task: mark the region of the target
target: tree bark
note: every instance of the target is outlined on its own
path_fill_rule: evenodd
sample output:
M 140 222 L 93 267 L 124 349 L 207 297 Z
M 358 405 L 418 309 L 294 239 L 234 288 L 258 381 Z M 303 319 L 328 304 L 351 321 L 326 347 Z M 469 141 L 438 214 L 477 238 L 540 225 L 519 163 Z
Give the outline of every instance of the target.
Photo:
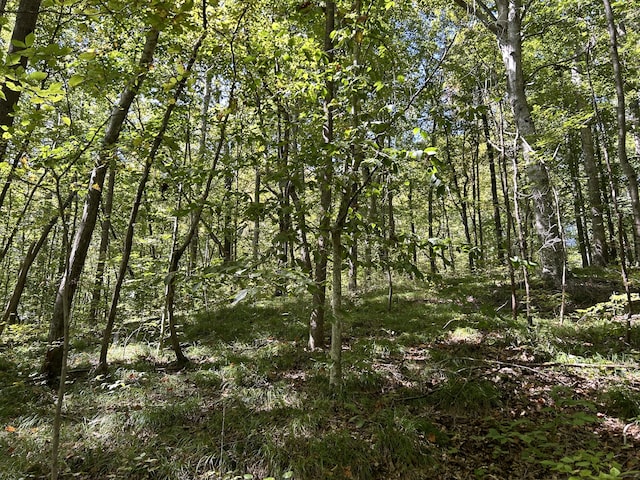
M 632 133 L 634 142 L 635 150 L 636 157 L 640 157 L 640 102 L 638 98 L 638 93 L 636 92 L 632 97 L 629 103 L 629 106 L 631 114 Z
M 59 284 L 50 325 L 48 340 L 48 349 L 42 370 L 50 379 L 59 375 L 62 367 L 63 355 L 62 342 L 64 335 L 64 303 L 68 297 L 69 304 L 72 303 L 84 266 L 95 225 L 101 198 L 101 194 L 107 169 L 124 122 L 130 107 L 139 90 L 140 86 L 144 80 L 152 62 L 154 52 L 158 42 L 159 32 L 158 28 L 152 28 L 146 35 L 145 43 L 138 67 L 138 73 L 129 85 L 125 87 L 116 106 L 112 110 L 95 166 L 91 174 L 88 192 L 86 197 L 81 221 L 76 232 L 70 253 L 68 273 L 64 275 Z

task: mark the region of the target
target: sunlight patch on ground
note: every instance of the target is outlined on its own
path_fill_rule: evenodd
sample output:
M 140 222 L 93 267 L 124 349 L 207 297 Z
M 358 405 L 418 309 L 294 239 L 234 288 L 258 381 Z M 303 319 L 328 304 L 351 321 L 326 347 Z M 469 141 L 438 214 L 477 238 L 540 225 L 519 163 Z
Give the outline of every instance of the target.
M 445 343 L 453 344 L 458 343 L 476 344 L 480 344 L 483 338 L 483 334 L 477 330 L 473 328 L 469 327 L 458 327 L 453 331 L 448 333 Z

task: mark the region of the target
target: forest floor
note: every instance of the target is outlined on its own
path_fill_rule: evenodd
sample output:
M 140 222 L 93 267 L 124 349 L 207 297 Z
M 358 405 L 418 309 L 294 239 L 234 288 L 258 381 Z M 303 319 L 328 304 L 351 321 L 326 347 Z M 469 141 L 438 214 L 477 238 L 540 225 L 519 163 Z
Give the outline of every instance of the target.
M 328 387 L 329 364 L 326 352 L 305 351 L 308 304 L 303 297 L 248 302 L 183 318 L 181 334 L 190 365 L 177 369 L 168 351 L 157 352 L 157 321 L 124 323 L 111 350 L 111 375 L 94 376 L 99 329 L 75 328 L 68 391 L 65 399 L 61 448 L 62 478 L 97 479 L 324 479 L 505 479 L 640 478 L 640 318 L 634 318 L 628 342 L 620 297 L 609 297 L 617 288 L 614 282 L 594 282 L 578 275 L 567 295 L 568 313 L 561 324 L 559 317 L 560 293 L 533 288 L 533 328 L 523 318 L 511 319 L 509 286 L 502 281 L 473 277 L 401 284 L 389 312 L 384 288 L 350 298 L 345 307 L 344 386 L 338 395 Z M 19 325 L 6 332 L 0 341 L 0 479 L 47 478 L 55 394 L 38 376 L 45 326 Z

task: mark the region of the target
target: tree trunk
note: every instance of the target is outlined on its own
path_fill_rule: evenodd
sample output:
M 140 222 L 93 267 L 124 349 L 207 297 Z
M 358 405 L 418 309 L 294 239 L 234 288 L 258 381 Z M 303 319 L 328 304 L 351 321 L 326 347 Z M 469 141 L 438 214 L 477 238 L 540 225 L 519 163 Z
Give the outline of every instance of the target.
M 495 151 L 491 142 L 489 125 L 487 115 L 483 111 L 482 116 L 483 129 L 486 142 L 487 154 L 489 165 L 493 211 L 494 225 L 496 237 L 497 249 L 497 257 L 499 264 L 505 265 L 505 252 L 504 235 L 502 225 L 500 210 L 500 202 L 498 194 L 496 170 L 495 165 Z
M 232 224 L 232 209 L 233 187 L 233 173 L 230 168 L 229 168 L 224 177 L 225 195 L 223 207 L 224 211 L 223 218 L 223 260 L 226 264 L 232 261 L 233 231 Z
M 256 207 L 255 212 L 252 245 L 252 257 L 254 262 L 257 262 L 259 258 L 260 224 L 260 219 L 261 215 L 260 208 L 261 180 L 260 166 L 256 165 L 255 169 L 254 186 L 254 192 L 253 203 Z
M 585 204 L 580 181 L 580 174 L 575 149 L 572 148 L 573 140 L 570 136 L 567 140 L 567 162 L 571 179 L 573 183 L 573 201 L 575 224 L 576 222 L 578 248 L 581 256 L 582 264 L 583 269 L 591 264 L 591 251 L 585 226 L 586 222 L 584 218 L 584 208 Z
M 530 306 L 530 288 L 528 266 L 525 262 L 527 258 L 525 242 L 525 236 L 522 217 L 520 211 L 518 176 L 518 166 L 517 159 L 514 151 L 514 156 L 512 160 L 513 204 L 514 208 L 513 210 L 518 239 L 521 261 L 521 266 L 525 288 L 526 314 L 526 319 L 529 326 L 533 325 Z
M 176 290 L 176 279 L 179 269 L 179 263 L 183 255 L 189 246 L 197 230 L 212 187 L 213 182 L 226 140 L 226 131 L 231 110 L 228 106 L 226 113 L 221 121 L 220 135 L 209 172 L 206 180 L 205 187 L 195 204 L 196 206 L 192 213 L 190 227 L 180 246 L 172 250 L 165 282 L 165 305 L 164 310 L 166 314 L 170 331 L 171 342 L 178 364 L 188 363 L 188 359 L 183 353 L 177 335 L 175 324 L 174 310 Z M 236 80 L 234 77 L 228 96 L 228 105 L 233 105 L 236 101 L 235 96 Z M 204 156 L 206 151 L 202 150 L 199 155 Z
M 458 209 L 463 227 L 466 245 L 468 249 L 467 257 L 469 269 L 471 271 L 475 270 L 472 246 L 471 235 L 469 223 L 467 194 L 468 186 L 468 177 L 466 173 L 466 167 L 462 167 L 465 169 L 465 179 L 462 192 L 459 183 L 457 171 L 451 156 L 451 148 L 449 142 L 449 133 L 447 130 L 446 135 L 446 147 L 447 163 L 451 169 L 454 190 L 457 200 L 456 205 Z
M 535 229 L 540 241 L 539 255 L 542 278 L 557 285 L 561 285 L 563 268 L 565 261 L 565 254 L 553 205 L 553 199 L 547 167 L 534 150 L 535 127 L 526 95 L 522 63 L 522 11 L 521 0 L 496 0 L 496 14 L 489 11 L 486 7 L 474 11 L 465 0 L 453 0 L 475 16 L 496 36 L 507 75 L 507 90 L 518 133 L 519 141 L 524 160 L 530 195 L 533 201 L 534 211 Z
M 24 44 L 27 36 L 34 32 L 39 15 L 40 6 L 42 0 L 20 0 L 16 18 L 14 28 L 8 50 L 8 56 L 16 54 L 25 48 L 17 45 Z M 2 95 L 0 95 L 0 129 L 12 127 L 14 120 L 13 112 L 20 98 L 21 90 L 9 88 L 6 82 L 2 87 Z M 7 148 L 7 141 L 3 139 L 0 142 L 0 162 L 4 161 Z M 26 68 L 28 60 L 27 56 L 21 56 L 19 62 L 9 68 L 15 70 L 20 67 Z M 2 204 L 0 201 L 0 208 Z
M 410 219 L 409 217 L 411 237 L 410 249 L 411 259 L 414 267 L 417 267 L 418 257 L 417 259 L 416 232 L 416 227 L 414 211 L 414 192 L 413 179 L 409 179 L 408 190 L 408 199 L 407 197 Z M 415 277 L 412 274 L 411 278 Z
M 58 221 L 59 215 L 55 214 L 49 221 L 41 233 L 39 239 L 31 244 L 21 263 L 19 270 L 17 279 L 11 296 L 6 306 L 0 326 L 0 336 L 6 325 L 13 323 L 17 316 L 17 311 L 27 280 L 30 269 L 38 254 L 44 245 L 50 232 Z M 67 208 L 77 193 L 74 190 L 65 200 L 61 208 L 63 210 Z
M 481 269 L 484 268 L 485 257 L 484 250 L 484 244 L 483 221 L 481 204 L 479 158 L 479 138 L 476 138 L 474 142 L 474 149 L 472 159 L 473 163 L 473 199 L 474 213 L 473 217 L 474 241 L 477 252 L 476 257 L 476 266 Z
M 324 325 L 326 294 L 328 252 L 331 234 L 330 228 L 331 218 L 332 189 L 333 173 L 333 156 L 331 152 L 334 137 L 333 114 L 334 84 L 332 80 L 327 80 L 324 104 L 325 123 L 323 127 L 324 153 L 324 164 L 320 171 L 320 214 L 314 285 L 312 301 L 312 311 L 310 316 L 308 345 L 310 350 L 324 346 Z M 332 32 L 335 30 L 335 1 L 326 1 L 325 13 L 324 51 L 327 57 L 327 64 L 330 65 L 334 59 Z
M 106 172 L 121 130 L 129 109 L 151 65 L 154 52 L 158 42 L 159 32 L 156 28 L 152 28 L 147 34 L 143 50 L 138 67 L 139 72 L 130 84 L 124 89 L 116 106 L 112 110 L 99 153 L 96 166 L 92 172 L 81 221 L 76 232 L 69 259 L 69 274 L 63 277 L 58 288 L 48 338 L 48 348 L 42 371 L 50 378 L 54 378 L 59 375 L 62 367 L 63 356 L 62 341 L 64 334 L 64 310 L 63 306 L 66 296 L 71 305 L 73 300 L 84 265 L 95 226 Z
M 108 254 L 109 244 L 111 229 L 111 218 L 116 171 L 116 164 L 115 159 L 112 159 L 107 184 L 106 196 L 103 203 L 103 218 L 101 228 L 101 237 L 98 256 L 98 260 L 94 282 L 92 297 L 90 305 L 89 320 L 91 324 L 95 324 L 98 319 L 101 300 L 103 291 L 105 266 Z M 104 316 L 104 309 L 102 316 Z
M 635 153 L 636 157 L 640 157 L 640 104 L 637 91 L 634 96 L 630 99 L 629 105 L 631 113 L 631 117 L 632 131 L 635 149 Z
M 535 128 L 526 96 L 522 65 L 521 0 L 499 0 L 497 4 L 498 8 L 498 41 L 507 73 L 508 91 L 511 105 L 520 139 L 521 148 L 525 162 L 527 178 L 534 209 L 535 228 L 541 243 L 539 254 L 543 277 L 559 285 L 561 281 L 564 262 L 564 251 L 553 205 L 553 198 L 547 169 L 541 158 L 537 156 L 532 144 L 535 133 Z
M 603 208 L 599 174 L 594 152 L 594 147 L 591 127 L 587 125 L 580 129 L 580 133 L 585 172 L 587 177 L 587 189 L 589 201 L 589 211 L 591 223 L 592 237 L 592 247 L 591 264 L 598 266 L 605 266 L 608 262 L 608 250 L 603 218 Z
M 392 187 L 390 174 L 388 174 L 387 183 L 387 205 L 388 221 L 387 232 L 388 230 L 387 243 L 384 249 L 384 254 L 387 282 L 387 310 L 391 311 L 392 307 L 394 290 L 392 271 L 392 260 L 391 255 L 392 249 L 395 249 L 397 242 L 394 202 L 394 196 Z
M 332 312 L 331 335 L 330 360 L 331 360 L 330 377 L 330 386 L 335 389 L 340 389 L 342 381 L 342 365 L 341 361 L 342 341 L 342 320 L 341 316 L 342 298 L 342 244 L 341 240 L 342 232 L 341 226 L 334 229 L 331 236 L 332 242 L 332 255 L 333 259 L 332 282 L 332 296 L 331 300 Z
M 437 273 L 436 254 L 434 246 L 435 239 L 434 234 L 434 186 L 430 183 L 428 193 L 428 210 L 427 214 L 428 226 L 429 248 L 429 256 L 430 272 L 433 276 Z
M 289 192 L 295 208 L 298 225 L 298 230 L 301 238 L 302 258 L 303 269 L 312 281 L 313 279 L 313 268 L 310 251 L 311 251 L 308 239 L 308 231 L 305 213 L 296 189 L 295 184 L 292 184 Z
M 635 169 L 628 160 L 626 144 L 627 133 L 624 82 L 621 64 L 618 51 L 617 31 L 613 11 L 609 0 L 603 0 L 610 40 L 610 46 L 611 62 L 613 70 L 617 101 L 618 147 L 618 159 L 626 177 L 628 192 L 631 200 L 631 204 L 633 215 L 633 226 L 635 259 L 640 259 L 640 195 L 639 197 L 637 174 Z

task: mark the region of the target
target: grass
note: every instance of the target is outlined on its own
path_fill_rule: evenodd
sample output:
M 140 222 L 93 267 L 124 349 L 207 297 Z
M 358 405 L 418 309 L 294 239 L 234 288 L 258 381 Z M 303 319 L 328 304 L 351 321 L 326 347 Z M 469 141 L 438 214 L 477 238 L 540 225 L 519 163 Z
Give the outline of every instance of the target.
M 640 428 L 621 429 L 640 415 L 639 334 L 634 329 L 631 346 L 620 341 L 624 326 L 614 320 L 569 318 L 561 326 L 541 301 L 535 330 L 500 310 L 509 294 L 499 282 L 474 276 L 440 283 L 399 283 L 392 311 L 388 311 L 385 291 L 376 290 L 351 298 L 345 305 L 344 386 L 339 394 L 328 387 L 329 361 L 325 351 L 306 352 L 307 298 L 285 298 L 243 304 L 182 317 L 182 341 L 192 364 L 176 371 L 168 351 L 157 352 L 152 324 L 122 326 L 110 353 L 111 371 L 107 377 L 72 376 L 65 401 L 62 452 L 64 478 L 194 479 L 289 478 L 301 479 L 564 478 L 575 470 L 586 479 L 640 468 L 630 447 L 640 445 Z M 54 393 L 36 379 L 45 331 L 21 325 L 5 334 L 0 345 L 0 464 L 0 479 L 47 478 Z M 93 365 L 98 347 L 86 334 L 74 343 L 73 366 Z M 577 363 L 593 365 L 598 368 L 577 368 Z

